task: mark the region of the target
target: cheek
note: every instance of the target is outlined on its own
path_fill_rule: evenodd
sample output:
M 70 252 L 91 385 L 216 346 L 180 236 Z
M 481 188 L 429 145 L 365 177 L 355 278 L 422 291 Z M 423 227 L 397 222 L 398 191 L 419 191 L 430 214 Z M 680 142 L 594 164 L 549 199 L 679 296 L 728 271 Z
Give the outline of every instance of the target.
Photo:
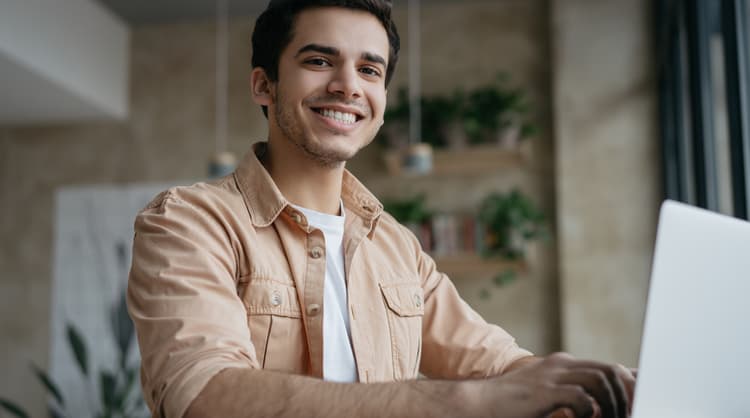
M 382 120 L 386 106 L 386 94 L 384 90 L 380 89 L 371 95 L 371 106 L 373 114 L 373 118 L 377 120 Z

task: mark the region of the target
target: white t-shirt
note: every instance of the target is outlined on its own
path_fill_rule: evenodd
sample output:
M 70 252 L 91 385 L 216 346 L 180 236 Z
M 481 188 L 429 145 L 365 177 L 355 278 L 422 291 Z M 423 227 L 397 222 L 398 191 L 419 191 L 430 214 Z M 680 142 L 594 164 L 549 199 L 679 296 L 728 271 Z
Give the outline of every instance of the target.
M 345 220 L 343 202 L 340 216 L 326 214 L 301 207 L 293 205 L 305 215 L 309 225 L 322 231 L 324 235 L 326 246 L 326 267 L 324 287 L 323 332 L 323 380 L 339 382 L 358 382 L 358 375 L 350 339 L 350 331 L 344 263 L 343 238 Z

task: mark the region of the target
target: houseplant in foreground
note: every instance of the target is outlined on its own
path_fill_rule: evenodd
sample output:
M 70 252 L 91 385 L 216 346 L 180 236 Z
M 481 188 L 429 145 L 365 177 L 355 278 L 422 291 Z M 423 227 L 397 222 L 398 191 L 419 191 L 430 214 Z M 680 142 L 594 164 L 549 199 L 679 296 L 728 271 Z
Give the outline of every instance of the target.
M 120 299 L 110 310 L 109 317 L 112 334 L 118 354 L 117 364 L 111 369 L 100 368 L 96 377 L 90 365 L 88 347 L 81 334 L 73 324 L 68 323 L 66 329 L 67 339 L 82 378 L 88 382 L 98 378 L 99 384 L 99 398 L 92 408 L 96 410 L 94 418 L 115 418 L 144 417 L 148 416 L 137 380 L 139 365 L 128 356 L 134 336 L 134 329 L 132 321 L 128 316 L 124 292 L 122 292 Z M 51 418 L 73 417 L 66 409 L 66 403 L 58 384 L 39 367 L 32 364 L 33 371 L 50 396 L 47 410 Z M 0 407 L 16 418 L 28 418 L 29 416 L 20 406 L 6 399 L 0 398 Z

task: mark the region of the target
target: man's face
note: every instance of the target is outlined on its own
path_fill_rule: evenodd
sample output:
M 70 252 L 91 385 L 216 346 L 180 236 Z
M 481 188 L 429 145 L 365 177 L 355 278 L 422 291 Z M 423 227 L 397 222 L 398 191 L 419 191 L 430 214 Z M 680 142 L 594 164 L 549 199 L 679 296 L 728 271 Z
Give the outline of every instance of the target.
M 272 134 L 279 134 L 296 145 L 305 155 L 318 163 L 328 166 L 336 166 L 352 157 L 362 148 L 371 142 L 381 125 L 386 101 L 385 77 L 389 48 L 386 31 L 378 20 L 369 13 L 341 8 L 329 7 L 305 10 L 298 15 L 293 32 L 293 39 L 282 53 L 279 62 L 278 81 L 271 86 L 272 102 L 269 107 L 270 128 Z

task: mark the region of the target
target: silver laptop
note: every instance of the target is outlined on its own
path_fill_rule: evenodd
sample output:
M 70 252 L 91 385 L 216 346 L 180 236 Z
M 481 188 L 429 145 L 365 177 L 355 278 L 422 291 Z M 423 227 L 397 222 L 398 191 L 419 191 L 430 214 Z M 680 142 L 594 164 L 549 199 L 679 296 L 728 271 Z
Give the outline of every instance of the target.
M 750 223 L 667 200 L 661 208 L 640 357 L 633 418 L 750 418 Z

